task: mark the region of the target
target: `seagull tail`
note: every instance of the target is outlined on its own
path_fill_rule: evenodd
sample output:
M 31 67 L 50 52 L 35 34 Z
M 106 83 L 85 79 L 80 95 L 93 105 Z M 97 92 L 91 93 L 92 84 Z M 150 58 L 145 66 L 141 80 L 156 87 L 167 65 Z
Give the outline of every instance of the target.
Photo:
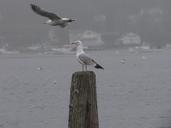
M 103 69 L 104 71 L 104 68 L 98 64 L 97 63 L 94 67 L 98 69 Z

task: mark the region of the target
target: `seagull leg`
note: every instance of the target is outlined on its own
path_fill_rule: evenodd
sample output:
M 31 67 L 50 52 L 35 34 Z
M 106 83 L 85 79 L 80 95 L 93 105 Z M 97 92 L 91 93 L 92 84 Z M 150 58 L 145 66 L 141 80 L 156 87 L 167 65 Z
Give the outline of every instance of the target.
M 82 71 L 84 71 L 84 65 L 82 63 Z
M 85 65 L 85 71 L 87 71 L 87 65 Z

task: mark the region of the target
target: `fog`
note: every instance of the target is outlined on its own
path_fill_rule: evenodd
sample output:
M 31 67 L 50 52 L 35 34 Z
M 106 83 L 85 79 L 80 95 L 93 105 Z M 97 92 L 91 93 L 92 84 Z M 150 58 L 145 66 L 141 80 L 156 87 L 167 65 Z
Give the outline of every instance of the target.
M 113 38 L 103 42 L 113 42 L 122 35 L 126 33 L 133 32 L 139 35 L 143 41 L 155 43 L 170 43 L 171 21 L 171 8 L 170 10 L 171 1 L 169 0 L 119 0 L 55 0 L 35 0 L 37 1 L 29 0 L 0 0 L 0 36 L 4 38 L 6 42 L 10 44 L 13 43 L 15 46 L 24 44 L 27 45 L 38 43 L 48 40 L 49 31 L 56 29 L 59 34 L 62 28 L 45 25 L 43 23 L 46 18 L 36 15 L 30 8 L 29 4 L 34 3 L 45 9 L 49 11 L 54 12 L 60 16 L 74 18 L 78 21 L 73 23 L 64 29 L 68 32 L 61 32 L 64 33 L 80 30 L 90 30 L 95 31 L 102 34 L 111 33 L 118 33 L 113 35 L 112 34 Z M 67 35 L 63 33 L 65 39 Z

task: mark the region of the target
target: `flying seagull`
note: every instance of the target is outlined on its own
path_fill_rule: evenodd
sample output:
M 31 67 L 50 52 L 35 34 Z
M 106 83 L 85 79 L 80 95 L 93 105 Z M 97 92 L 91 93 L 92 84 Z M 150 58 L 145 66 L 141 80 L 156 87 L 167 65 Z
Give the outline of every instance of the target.
M 50 12 L 46 11 L 38 6 L 34 4 L 30 4 L 31 7 L 34 12 L 39 15 L 49 18 L 45 23 L 46 24 L 48 24 L 52 26 L 59 26 L 63 28 L 65 27 L 70 23 L 74 21 L 75 21 L 75 19 L 67 18 L 62 18 L 55 14 Z
M 86 54 L 83 49 L 83 45 L 81 41 L 77 40 L 79 41 L 76 41 L 72 43 L 70 43 L 76 47 L 76 56 L 78 61 L 82 66 L 82 71 L 84 71 L 84 68 L 86 72 L 87 70 L 87 65 L 91 65 L 98 69 L 105 69 L 101 66 L 93 59 Z

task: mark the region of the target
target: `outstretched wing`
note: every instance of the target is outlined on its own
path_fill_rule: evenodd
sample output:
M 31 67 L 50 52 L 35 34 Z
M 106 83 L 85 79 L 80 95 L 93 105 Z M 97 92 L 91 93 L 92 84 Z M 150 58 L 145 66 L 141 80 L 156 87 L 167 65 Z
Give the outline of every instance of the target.
M 61 19 L 60 17 L 53 13 L 49 12 L 46 11 L 42 9 L 38 6 L 33 4 L 30 4 L 31 7 L 34 12 L 42 16 L 47 17 L 52 20 L 56 20 Z
M 97 63 L 95 61 L 86 54 L 80 54 L 78 57 L 80 60 L 81 61 L 86 65 L 95 65 Z

